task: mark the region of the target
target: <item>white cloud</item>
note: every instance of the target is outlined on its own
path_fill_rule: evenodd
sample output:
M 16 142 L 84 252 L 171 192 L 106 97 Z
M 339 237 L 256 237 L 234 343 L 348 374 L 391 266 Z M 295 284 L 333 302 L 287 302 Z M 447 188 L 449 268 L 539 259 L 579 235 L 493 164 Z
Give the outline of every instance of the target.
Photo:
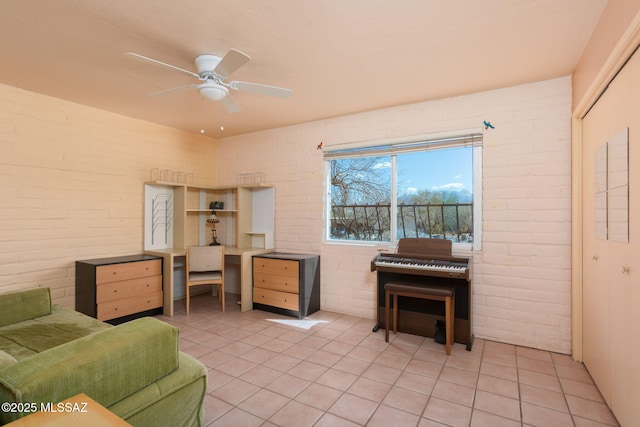
M 372 169 L 390 168 L 391 168 L 391 162 L 380 162 L 382 163 L 378 163 L 373 166 Z
M 450 183 L 439 186 L 435 186 L 431 188 L 434 190 L 438 190 L 437 191 L 441 190 L 446 191 L 460 191 L 464 189 L 464 185 L 461 183 Z
M 405 190 L 405 194 L 416 194 L 418 193 L 418 189 L 414 187 L 409 187 Z

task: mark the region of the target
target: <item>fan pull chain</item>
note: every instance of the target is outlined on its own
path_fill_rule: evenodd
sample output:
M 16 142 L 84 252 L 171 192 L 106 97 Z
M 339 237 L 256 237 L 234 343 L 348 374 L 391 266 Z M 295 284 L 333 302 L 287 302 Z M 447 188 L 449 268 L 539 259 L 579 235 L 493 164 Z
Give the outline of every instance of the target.
M 201 94 L 200 99 L 201 97 L 201 103 L 200 120 L 202 125 L 203 123 L 203 127 L 200 129 L 200 133 L 203 134 L 205 133 L 204 124 L 204 116 L 203 112 L 204 106 L 204 98 Z
M 220 104 L 220 125 L 220 131 L 224 131 L 224 126 L 223 122 L 224 116 L 224 110 L 221 102 Z

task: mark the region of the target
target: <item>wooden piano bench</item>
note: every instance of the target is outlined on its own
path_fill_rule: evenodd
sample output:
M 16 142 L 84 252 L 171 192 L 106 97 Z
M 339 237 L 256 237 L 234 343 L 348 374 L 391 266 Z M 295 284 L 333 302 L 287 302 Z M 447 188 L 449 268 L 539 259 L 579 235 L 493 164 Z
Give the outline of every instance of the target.
M 385 293 L 385 341 L 389 343 L 389 332 L 390 326 L 392 323 L 394 335 L 397 331 L 398 295 L 399 296 L 432 300 L 444 301 L 445 305 L 446 345 L 445 346 L 447 355 L 451 354 L 450 353 L 454 335 L 455 285 L 436 285 L 420 284 L 409 282 L 389 282 L 384 285 Z M 393 297 L 393 323 L 390 322 L 390 301 L 392 295 Z

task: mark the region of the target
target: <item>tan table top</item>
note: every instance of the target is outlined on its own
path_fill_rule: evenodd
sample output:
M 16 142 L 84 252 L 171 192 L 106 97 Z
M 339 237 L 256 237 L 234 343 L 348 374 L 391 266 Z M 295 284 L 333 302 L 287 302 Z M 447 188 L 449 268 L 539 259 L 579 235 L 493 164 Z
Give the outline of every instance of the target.
M 84 427 L 88 426 L 95 427 L 131 427 L 131 425 L 114 414 L 84 394 L 79 394 L 59 403 L 51 403 L 48 407 L 49 411 L 39 411 L 8 424 L 6 426 L 15 427 Z

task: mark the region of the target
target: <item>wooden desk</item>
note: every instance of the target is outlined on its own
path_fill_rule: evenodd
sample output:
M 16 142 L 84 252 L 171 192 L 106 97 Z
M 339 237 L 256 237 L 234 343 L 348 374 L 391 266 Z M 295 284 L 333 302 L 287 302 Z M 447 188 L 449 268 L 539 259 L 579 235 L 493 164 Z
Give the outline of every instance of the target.
M 253 309 L 252 293 L 252 256 L 273 252 L 273 249 L 255 248 L 239 248 L 232 246 L 225 246 L 225 259 L 228 260 L 235 258 L 239 261 L 240 273 L 241 312 L 249 311 Z M 176 258 L 180 257 L 184 258 L 186 253 L 185 249 L 177 248 L 166 249 L 144 250 L 145 255 L 146 254 L 164 257 L 163 269 L 164 285 L 164 305 L 163 311 L 165 315 L 173 316 L 174 312 L 174 275 Z
M 5 425 L 12 427 L 84 427 L 88 426 L 95 427 L 132 427 L 131 425 L 114 414 L 84 394 L 79 394 L 57 404 L 55 403 L 51 404 L 51 411 L 45 412 L 39 411 Z

